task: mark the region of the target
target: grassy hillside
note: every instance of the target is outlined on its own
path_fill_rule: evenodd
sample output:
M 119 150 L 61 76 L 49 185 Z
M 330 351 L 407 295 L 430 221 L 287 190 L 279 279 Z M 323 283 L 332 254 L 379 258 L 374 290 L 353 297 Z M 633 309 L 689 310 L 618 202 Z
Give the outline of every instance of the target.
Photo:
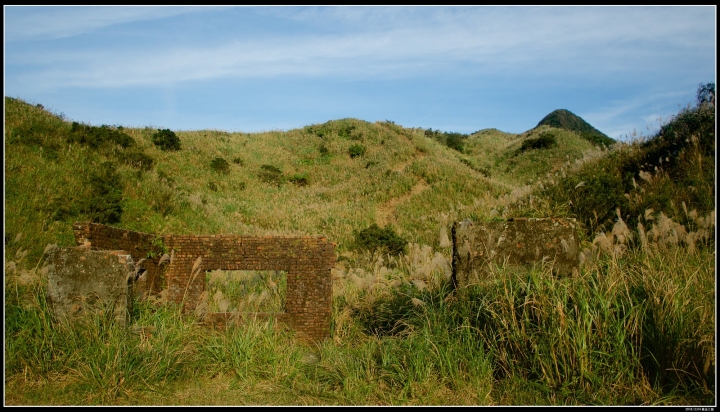
M 209 130 L 179 132 L 77 124 L 18 99 L 5 98 L 5 403 L 13 405 L 715 405 L 715 107 L 706 100 L 680 113 L 652 139 L 601 149 L 575 131 L 544 125 L 518 135 L 487 128 L 470 135 L 406 128 L 394 123 L 341 119 L 284 132 L 248 134 Z M 332 339 L 317 345 L 300 344 L 291 332 L 264 321 L 214 332 L 199 324 L 202 313 L 183 314 L 160 297 L 134 302 L 129 328 L 121 328 L 99 312 L 72 324 L 56 323 L 46 298 L 47 271 L 42 258 L 47 246 L 74 246 L 70 223 L 87 219 L 144 232 L 270 235 L 323 235 L 337 243 L 338 264 L 333 270 Z M 569 216 L 583 223 L 579 274 L 553 278 L 550 266 L 536 266 L 527 273 L 498 265 L 490 281 L 453 292 L 450 283 L 449 224 L 467 218 L 477 220 L 514 216 Z M 252 300 L 226 290 L 204 298 L 211 307 L 227 307 L 229 299 Z M 391 240 L 384 254 L 361 248 L 381 239 Z M 261 289 L 270 276 L 237 272 Z M 208 272 L 209 284 L 221 284 L 230 273 Z
M 439 248 L 438 233 L 449 222 L 470 216 L 477 219 L 487 217 L 501 196 L 559 169 L 567 161 L 574 161 L 593 150 L 590 144 L 564 130 L 535 130 L 519 136 L 493 137 L 480 133 L 467 138 L 465 154 L 452 149 L 418 129 L 407 129 L 388 121 L 371 123 L 355 119 L 343 119 L 289 131 L 248 134 L 208 130 L 177 132 L 181 150 L 163 151 L 151 141 L 158 130 L 115 127 L 92 127 L 65 120 L 20 100 L 6 97 L 6 237 L 13 241 L 11 250 L 26 249 L 36 259 L 48 242 L 70 247 L 72 240 L 70 226 L 73 221 L 102 219 L 101 211 L 118 218 L 105 221 L 120 227 L 148 232 L 169 233 L 324 235 L 336 243 L 341 253 L 349 250 L 353 233 L 374 224 L 393 226 L 407 241 Z M 556 146 L 519 152 L 521 142 L 542 132 L 558 136 Z M 363 151 L 353 158 L 351 150 Z M 214 163 L 227 166 L 213 169 Z

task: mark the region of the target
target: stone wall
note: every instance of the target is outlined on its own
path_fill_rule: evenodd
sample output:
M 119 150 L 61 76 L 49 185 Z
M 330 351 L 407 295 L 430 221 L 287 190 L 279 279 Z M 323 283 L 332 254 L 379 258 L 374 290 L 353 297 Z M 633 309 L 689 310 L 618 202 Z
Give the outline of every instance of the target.
M 143 281 L 135 284 L 135 294 L 149 293 L 156 294 L 160 292 L 164 286 L 163 282 L 162 271 L 158 264 L 162 254 L 157 246 L 152 244 L 163 238 L 153 234 L 121 229 L 94 223 L 79 222 L 72 225 L 76 243 L 80 246 L 91 247 L 96 250 L 123 250 L 130 254 L 136 263 L 146 259 L 140 264 L 146 271 Z M 149 253 L 154 256 L 148 258 Z
M 332 280 L 330 271 L 335 265 L 334 244 L 323 237 L 291 237 L 269 236 L 262 237 L 221 235 L 166 235 L 160 237 L 172 257 L 167 265 L 158 266 L 159 256 L 145 261 L 152 292 L 166 287 L 168 300 L 182 305 L 185 311 L 194 309 L 200 303 L 200 297 L 206 287 L 205 270 L 282 270 L 287 272 L 287 288 L 284 313 L 276 314 L 278 320 L 287 324 L 302 336 L 311 340 L 320 340 L 330 336 L 332 305 Z M 75 223 L 74 228 L 77 243 L 99 249 L 122 249 L 127 251 L 137 260 L 147 257 L 147 252 L 153 249 L 152 241 L 159 236 L 89 223 Z M 230 317 L 212 313 L 209 317 L 214 322 Z
M 134 275 L 134 266 L 131 258 L 125 251 L 93 251 L 86 247 L 76 248 L 57 248 L 50 252 L 46 259 L 48 270 L 48 300 L 56 318 L 69 320 L 89 311 L 104 310 L 112 310 L 117 323 L 127 325 L 132 307 L 132 282 Z
M 568 275 L 578 270 L 579 257 L 579 224 L 573 219 L 549 218 L 516 218 L 505 221 L 481 222 L 464 221 L 455 223 L 452 228 L 453 248 L 453 282 L 456 288 L 461 287 L 487 279 L 490 275 L 493 265 L 514 267 L 519 269 L 526 268 L 533 264 L 547 264 L 552 266 L 552 272 L 561 275 Z

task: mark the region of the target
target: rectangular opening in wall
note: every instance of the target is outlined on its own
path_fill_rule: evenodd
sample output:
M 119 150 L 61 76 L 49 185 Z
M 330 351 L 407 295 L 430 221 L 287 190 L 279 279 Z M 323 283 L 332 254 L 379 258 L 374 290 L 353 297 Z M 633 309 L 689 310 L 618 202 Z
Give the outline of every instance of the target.
M 264 270 L 260 271 L 246 270 L 231 271 L 215 270 L 206 272 L 206 296 L 209 312 L 273 313 L 284 313 L 287 287 L 287 271 Z

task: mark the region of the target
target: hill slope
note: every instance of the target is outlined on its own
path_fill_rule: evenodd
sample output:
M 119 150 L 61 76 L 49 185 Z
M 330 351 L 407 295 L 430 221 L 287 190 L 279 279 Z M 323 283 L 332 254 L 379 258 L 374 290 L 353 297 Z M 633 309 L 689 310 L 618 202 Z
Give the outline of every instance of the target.
M 72 245 L 71 222 L 83 220 L 99 221 L 134 230 L 158 233 L 187 233 L 273 235 L 323 235 L 337 243 L 340 254 L 352 249 L 353 233 L 374 224 L 393 226 L 407 241 L 439 248 L 439 232 L 453 220 L 488 218 L 511 193 L 582 158 L 595 149 L 575 133 L 544 127 L 517 136 L 490 129 L 466 137 L 464 154 L 452 149 L 418 129 L 404 128 L 391 122 L 368 122 L 356 119 L 340 119 L 285 132 L 229 133 L 211 130 L 178 132 L 180 151 L 163 151 L 153 143 L 153 128 L 93 127 L 72 122 L 17 99 L 6 98 L 6 241 L 10 241 L 13 250 L 30 249 L 30 258 L 39 256 L 46 244 Z M 557 146 L 521 151 L 522 143 L 543 133 L 553 134 Z
M 577 133 L 589 141 L 595 144 L 609 146 L 615 143 L 615 140 L 596 129 L 580 117 L 569 111 L 564 109 L 559 109 L 552 112 L 546 116 L 538 123 L 538 127 L 544 125 L 572 131 Z

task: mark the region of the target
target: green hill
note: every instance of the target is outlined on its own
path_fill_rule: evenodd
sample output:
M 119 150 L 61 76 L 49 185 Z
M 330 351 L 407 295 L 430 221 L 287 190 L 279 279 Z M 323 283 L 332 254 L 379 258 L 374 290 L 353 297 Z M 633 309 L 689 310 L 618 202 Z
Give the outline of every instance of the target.
M 461 139 L 465 147 L 462 153 L 447 146 L 441 137 L 458 135 L 405 128 L 388 121 L 372 123 L 352 118 L 331 121 L 285 132 L 229 133 L 211 130 L 177 132 L 180 150 L 163 150 L 157 142 L 164 134 L 154 129 L 83 125 L 69 121 L 23 101 L 6 97 L 6 237 L 23 239 L 14 247 L 30 249 L 32 257 L 39 256 L 45 244 L 72 245 L 71 222 L 79 220 L 94 220 L 138 231 L 172 233 L 324 235 L 338 244 L 341 253 L 350 250 L 354 232 L 374 224 L 393 226 L 408 241 L 438 247 L 438 231 L 453 220 L 485 218 L 498 204 L 498 199 L 593 150 L 592 146 L 573 133 L 558 129 L 538 129 L 519 136 L 489 129 Z M 518 153 L 520 143 L 540 133 L 556 134 L 558 146 Z
M 538 127 L 544 125 L 576 132 L 585 139 L 595 144 L 609 146 L 615 143 L 615 140 L 596 129 L 580 117 L 569 111 L 564 109 L 559 109 L 552 112 L 546 116 L 538 123 Z

